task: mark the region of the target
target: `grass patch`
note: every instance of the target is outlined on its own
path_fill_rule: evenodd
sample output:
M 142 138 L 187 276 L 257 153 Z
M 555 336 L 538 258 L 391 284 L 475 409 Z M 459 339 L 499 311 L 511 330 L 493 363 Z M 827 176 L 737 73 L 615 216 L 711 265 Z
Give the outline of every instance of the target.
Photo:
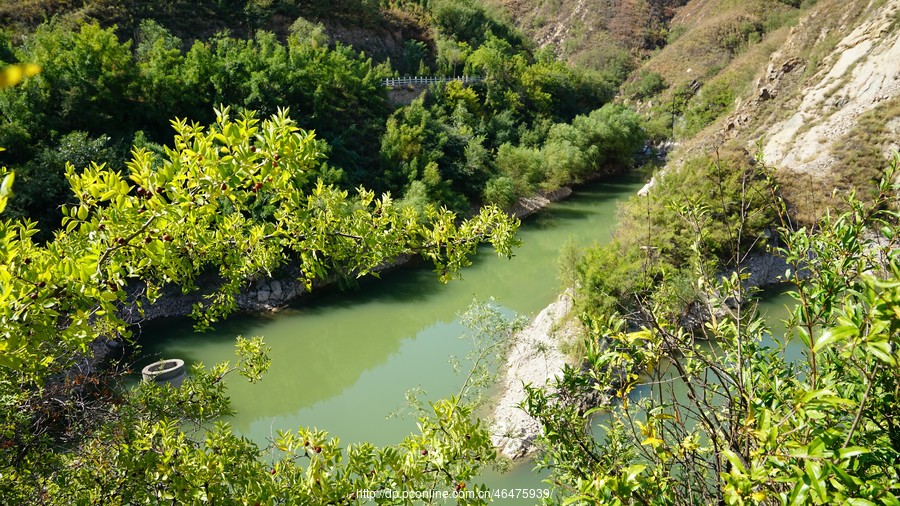
M 832 153 L 837 159 L 834 169 L 835 176 L 843 189 L 858 189 L 871 187 L 873 181 L 877 181 L 888 164 L 887 151 L 900 138 L 897 121 L 900 116 L 900 96 L 879 103 L 875 108 L 860 116 L 852 129 L 832 145 Z
M 831 145 L 831 154 L 837 159 L 828 175 L 821 177 L 781 170 L 777 177 L 793 218 L 801 225 L 813 225 L 826 211 L 839 212 L 846 210 L 844 196 L 850 192 L 856 192 L 859 199 L 870 203 L 873 197 L 868 192 L 883 175 L 889 161 L 889 150 L 896 147 L 900 126 L 900 96 L 882 103 L 860 116 L 855 126 Z

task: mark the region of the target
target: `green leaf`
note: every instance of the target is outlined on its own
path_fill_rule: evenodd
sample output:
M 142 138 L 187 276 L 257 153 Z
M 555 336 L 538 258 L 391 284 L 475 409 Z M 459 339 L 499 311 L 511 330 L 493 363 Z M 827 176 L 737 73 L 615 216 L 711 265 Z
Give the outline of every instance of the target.
M 822 475 L 820 464 L 811 460 L 806 460 L 804 465 L 807 477 L 809 477 L 811 488 L 819 498 L 819 502 L 825 503 L 827 500 L 826 486 L 825 481 Z
M 876 504 L 866 499 L 860 498 L 850 498 L 846 500 L 846 504 L 853 506 L 877 506 Z
M 825 445 L 821 438 L 817 437 L 808 445 L 797 448 L 791 452 L 791 456 L 798 458 L 822 458 L 825 454 Z
M 837 332 L 833 329 L 826 329 L 819 337 L 816 341 L 813 347 L 813 352 L 820 352 L 824 347 L 843 339 L 849 335 L 849 332 Z
M 869 449 L 862 447 L 855 446 L 857 447 L 849 447 L 838 450 L 838 457 L 841 459 L 847 459 L 859 455 L 871 453 Z
M 890 341 L 870 341 L 865 344 L 866 350 L 880 360 L 890 365 L 897 365 L 896 359 L 893 355 Z
M 636 480 L 637 476 L 643 472 L 647 466 L 643 464 L 634 464 L 624 469 L 625 477 L 626 481 L 632 482 Z
M 788 499 L 788 503 L 792 506 L 804 506 L 807 504 L 807 500 L 809 489 L 808 483 L 802 482 L 795 484 Z
M 746 469 L 738 455 L 732 451 L 728 449 L 724 449 L 722 452 L 726 459 L 730 462 L 734 469 L 738 471 L 742 474 L 747 474 Z

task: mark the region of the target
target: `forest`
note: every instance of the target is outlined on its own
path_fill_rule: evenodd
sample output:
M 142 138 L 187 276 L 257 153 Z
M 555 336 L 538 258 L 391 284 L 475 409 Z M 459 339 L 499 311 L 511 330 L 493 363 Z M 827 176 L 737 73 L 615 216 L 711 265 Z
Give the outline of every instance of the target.
M 467 88 L 452 82 L 428 95 L 426 99 L 395 110 L 389 103 L 381 79 L 399 73 L 388 61 L 377 62 L 343 44 L 330 45 L 321 27 L 300 17 L 284 41 L 262 29 L 246 40 L 219 33 L 189 46 L 151 18 L 140 20 L 131 39 L 121 39 L 114 27 L 104 28 L 95 22 L 72 27 L 61 21 L 40 25 L 22 46 L 0 38 L 0 59 L 6 63 L 29 62 L 47 69 L 26 84 L 4 92 L 0 108 L 3 118 L 0 145 L 8 146 L 3 162 L 18 173 L 21 189 L 10 203 L 9 215 L 37 221 L 43 239 L 60 223 L 59 207 L 70 194 L 64 175 L 67 161 L 80 170 L 92 162 L 121 167 L 133 147 L 144 147 L 160 154 L 171 137 L 173 118 L 209 125 L 214 119 L 214 107 L 227 106 L 268 116 L 288 107 L 302 128 L 316 132 L 329 159 L 321 177 L 347 190 L 360 185 L 420 205 L 429 202 L 463 213 L 482 203 L 510 204 L 520 196 L 581 179 L 600 170 L 606 159 L 628 162 L 616 141 L 631 151 L 643 141 L 635 117 L 619 107 L 595 114 L 618 118 L 607 131 L 591 113 L 610 101 L 615 86 L 605 75 L 566 66 L 549 55 L 533 54 L 511 27 L 498 22 L 487 39 L 482 28 L 486 14 L 469 5 L 467 9 L 436 6 L 434 23 L 441 28 L 438 54 L 430 55 L 422 42 L 408 40 L 400 58 L 417 58 L 414 65 L 397 65 L 404 72 L 422 70 L 431 75 L 482 75 L 483 81 Z M 567 128 L 577 118 L 585 132 Z M 512 167 L 522 158 L 529 160 L 525 167 Z
M 493 377 L 480 360 L 502 348 L 485 347 L 459 393 L 418 407 L 417 430 L 393 445 L 345 444 L 321 428 L 281 428 L 264 449 L 233 429 L 226 379 L 261 380 L 274 359 L 264 337 L 237 337 L 233 361 L 195 366 L 180 389 L 150 382 L 128 387 L 126 368 L 103 359 L 106 342 L 136 339 L 122 307 L 155 303 L 172 288 L 199 295 L 191 314 L 198 331 L 213 327 L 238 311 L 237 298 L 249 283 L 293 268 L 308 291 L 331 277 L 360 278 L 407 254 L 421 258 L 443 283 L 456 279 L 488 243 L 502 258 L 515 256 L 520 221 L 507 213 L 520 199 L 661 163 L 671 142 L 688 142 L 731 111 L 744 85 L 742 63 L 774 33 L 792 26 L 817 3 L 768 0 L 748 3 L 729 32 L 704 45 L 722 64 L 698 78 L 677 80 L 654 56 L 696 41 L 697 34 L 669 24 L 685 1 L 607 2 L 614 13 L 598 46 L 577 38 L 568 46 L 539 46 L 499 3 L 470 0 L 202 0 L 90 0 L 33 2 L 16 0 L 0 8 L 0 406 L 0 504 L 366 504 L 359 491 L 454 491 L 457 504 L 486 504 L 481 472 L 501 464 L 472 382 Z M 657 172 L 650 192 L 619 207 L 616 237 L 606 246 L 560 246 L 560 281 L 573 295 L 583 338 L 575 351 L 580 366 L 564 369 L 555 394 L 531 387 L 522 408 L 544 426 L 535 465 L 547 475 L 545 504 L 900 504 L 900 258 L 897 253 L 898 155 L 860 169 L 831 211 L 803 218 L 797 190 L 761 156 L 730 145 L 686 157 L 680 169 Z M 760 314 L 745 260 L 763 252 L 785 260 L 782 279 L 796 304 L 782 331 Z M 403 75 L 479 77 L 475 82 L 437 82 L 409 102 L 397 103 L 382 80 Z M 484 305 L 463 317 L 488 342 L 502 342 L 516 331 L 516 322 Z M 686 399 L 676 399 L 657 374 L 665 368 L 686 388 Z M 377 504 L 419 503 L 408 496 L 378 496 Z M 789 360 L 783 352 L 792 341 L 803 349 L 801 360 Z M 649 384 L 650 396 L 633 397 Z

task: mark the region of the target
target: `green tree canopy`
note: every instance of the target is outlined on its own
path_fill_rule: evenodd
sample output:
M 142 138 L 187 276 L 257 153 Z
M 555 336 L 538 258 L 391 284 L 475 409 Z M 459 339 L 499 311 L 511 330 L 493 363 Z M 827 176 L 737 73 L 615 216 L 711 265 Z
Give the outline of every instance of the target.
M 210 127 L 176 120 L 174 145 L 161 157 L 137 147 L 123 171 L 95 163 L 78 174 L 70 164 L 66 173 L 75 201 L 63 209 L 63 226 L 46 245 L 34 244 L 35 224 L 6 218 L 0 221 L 0 451 L 0 494 L 18 503 L 123 503 L 169 500 L 188 504 L 214 501 L 317 504 L 352 500 L 358 490 L 422 490 L 439 485 L 452 488 L 472 478 L 481 464 L 494 460 L 486 430 L 471 418 L 471 406 L 457 398 L 437 402 L 420 420 L 421 434 L 382 450 L 366 444 L 343 449 L 323 432 L 302 430 L 280 435 L 273 448 L 278 454 L 273 465 L 256 446 L 233 434 L 226 425 L 216 425 L 199 441 L 181 430 L 188 421 L 204 426 L 230 410 L 220 380 L 234 369 L 254 380 L 267 368 L 266 348 L 259 339 L 238 339 L 239 360 L 236 366 L 197 367 L 184 389 L 176 390 L 146 385 L 132 394 L 113 395 L 96 371 L 76 374 L 72 366 L 91 356 L 94 344 L 130 333 L 119 311 L 137 284 L 151 304 L 163 284 L 174 284 L 186 291 L 197 289 L 198 276 L 213 272 L 218 283 L 194 309 L 200 327 L 211 324 L 235 310 L 234 297 L 246 282 L 293 263 L 308 286 L 336 270 L 361 276 L 398 255 L 415 253 L 431 261 L 443 281 L 455 277 L 481 242 L 491 242 L 500 254 L 510 256 L 518 223 L 491 206 L 461 223 L 452 212 L 427 206 L 423 213 L 361 188 L 352 194 L 326 184 L 318 177 L 323 157 L 320 140 L 295 125 L 284 110 L 263 121 L 248 113 L 234 117 L 224 108 Z M 12 181 L 4 168 L 4 199 Z

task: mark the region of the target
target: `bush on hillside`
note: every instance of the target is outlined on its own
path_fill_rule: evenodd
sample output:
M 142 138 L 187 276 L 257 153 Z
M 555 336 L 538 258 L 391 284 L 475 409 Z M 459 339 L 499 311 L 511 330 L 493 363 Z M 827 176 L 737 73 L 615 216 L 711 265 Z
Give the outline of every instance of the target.
M 622 87 L 622 93 L 626 96 L 634 100 L 646 100 L 658 94 L 667 88 L 667 84 L 660 74 L 652 71 L 642 70 L 630 81 Z

